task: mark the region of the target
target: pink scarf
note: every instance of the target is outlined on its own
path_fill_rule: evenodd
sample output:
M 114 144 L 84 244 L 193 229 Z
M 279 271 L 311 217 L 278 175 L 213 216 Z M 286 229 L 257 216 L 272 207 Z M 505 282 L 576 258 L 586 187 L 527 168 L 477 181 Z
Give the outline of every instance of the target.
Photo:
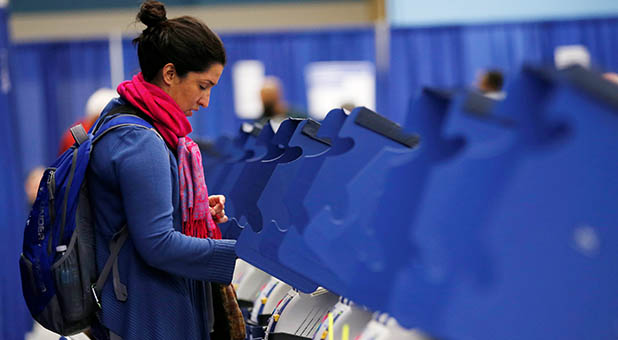
M 153 119 L 153 125 L 168 144 L 177 149 L 179 183 L 180 189 L 183 229 L 185 235 L 201 238 L 221 239 L 221 231 L 214 221 L 209 209 L 208 193 L 204 178 L 201 154 L 198 145 L 187 136 L 192 130 L 190 123 L 176 102 L 158 86 L 145 81 L 141 72 L 131 80 L 122 82 L 117 89 L 121 97 Z

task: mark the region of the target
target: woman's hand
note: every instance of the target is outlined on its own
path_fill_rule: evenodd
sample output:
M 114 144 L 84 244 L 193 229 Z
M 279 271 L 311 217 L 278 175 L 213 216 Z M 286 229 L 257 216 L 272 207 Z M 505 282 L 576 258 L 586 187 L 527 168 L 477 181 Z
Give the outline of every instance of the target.
M 212 216 L 215 223 L 224 223 L 228 221 L 228 217 L 225 214 L 225 196 L 221 195 L 212 195 L 208 197 L 209 202 L 210 212 Z

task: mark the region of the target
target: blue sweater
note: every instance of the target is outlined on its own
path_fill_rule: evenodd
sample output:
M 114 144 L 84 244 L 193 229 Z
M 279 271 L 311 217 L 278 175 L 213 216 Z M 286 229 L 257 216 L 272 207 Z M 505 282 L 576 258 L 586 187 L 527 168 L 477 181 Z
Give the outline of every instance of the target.
M 100 271 L 109 256 L 109 243 L 111 238 L 124 224 L 128 224 L 129 236 L 120 253 L 118 260 L 121 282 L 127 286 L 128 298 L 124 303 L 115 298 L 111 274 L 103 288 L 101 320 L 102 324 L 125 340 L 140 339 L 209 339 L 210 286 L 208 281 L 227 283 L 231 282 L 235 261 L 234 240 L 198 239 L 181 234 L 181 213 L 179 202 L 178 166 L 175 155 L 153 131 L 139 127 L 127 126 L 111 131 L 96 144 L 92 153 L 88 173 L 88 182 L 96 229 L 97 264 Z M 104 115 L 112 108 L 123 103 L 121 99 L 114 99 L 106 108 Z

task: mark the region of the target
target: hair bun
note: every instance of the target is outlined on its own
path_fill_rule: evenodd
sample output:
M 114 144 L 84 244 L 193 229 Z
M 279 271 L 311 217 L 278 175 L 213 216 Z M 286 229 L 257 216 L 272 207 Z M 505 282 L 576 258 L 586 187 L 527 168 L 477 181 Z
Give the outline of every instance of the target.
M 139 12 L 137 15 L 137 19 L 143 23 L 148 27 L 156 26 L 167 20 L 166 16 L 166 12 L 164 4 L 158 1 L 151 1 L 146 1 L 142 4 Z

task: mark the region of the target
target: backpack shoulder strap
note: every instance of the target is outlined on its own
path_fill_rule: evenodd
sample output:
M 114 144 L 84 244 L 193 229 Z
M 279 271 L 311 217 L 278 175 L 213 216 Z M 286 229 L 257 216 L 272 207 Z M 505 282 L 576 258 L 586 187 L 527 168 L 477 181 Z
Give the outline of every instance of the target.
M 104 118 L 99 120 L 92 130 L 93 140 L 93 144 L 109 132 L 114 129 L 124 126 L 139 126 L 154 131 L 159 138 L 163 140 L 161 136 L 151 123 L 142 118 L 134 107 L 129 105 L 121 105 L 112 109 Z
M 118 301 L 126 301 L 128 297 L 127 286 L 120 282 L 117 259 L 121 249 L 129 235 L 127 225 L 124 225 L 118 232 L 114 234 L 109 244 L 109 248 L 110 254 L 96 282 L 92 284 L 91 288 L 97 304 L 101 309 L 100 297 L 104 284 L 113 268 L 113 290 Z
M 89 131 L 94 135 L 100 128 L 103 124 L 116 116 L 122 112 L 129 114 L 137 115 L 138 113 L 137 109 L 131 105 L 127 104 L 123 104 L 114 107 L 104 115 L 100 116 L 95 123 L 93 127 Z
M 127 288 L 124 284 L 120 282 L 120 277 L 118 269 L 118 256 L 121 249 L 128 237 L 128 230 L 126 224 L 114 235 L 110 241 L 109 246 L 110 254 L 96 282 L 92 284 L 91 289 L 97 304 L 101 308 L 99 297 L 102 291 L 103 286 L 112 270 L 114 292 L 117 300 L 122 301 L 126 301 L 128 296 Z M 124 126 L 139 126 L 153 131 L 162 141 L 163 139 L 151 123 L 142 118 L 134 107 L 129 105 L 121 105 L 114 108 L 104 117 L 96 123 L 91 132 L 93 136 L 92 143 L 93 144 L 109 132 L 117 128 Z

